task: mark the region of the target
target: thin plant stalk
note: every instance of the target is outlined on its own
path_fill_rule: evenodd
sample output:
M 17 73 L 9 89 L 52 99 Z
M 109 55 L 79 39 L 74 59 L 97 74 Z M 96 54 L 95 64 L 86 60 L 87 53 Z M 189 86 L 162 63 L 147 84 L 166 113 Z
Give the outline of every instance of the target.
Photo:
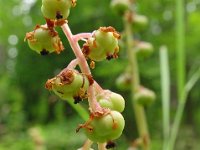
M 168 55 L 167 48 L 166 46 L 162 46 L 160 49 L 160 65 L 161 83 L 162 102 L 163 118 L 163 150 L 165 150 L 167 145 L 168 139 L 169 141 L 170 125 L 170 79 L 169 68 Z
M 80 104 L 74 104 L 74 100 L 72 99 L 70 99 L 67 101 L 69 105 L 73 108 L 84 121 L 87 121 L 89 117 L 89 112 Z
M 104 143 L 98 143 L 98 150 L 108 150 L 106 148 L 106 144 Z
M 177 136 L 179 128 L 181 121 L 181 119 L 183 115 L 183 113 L 187 99 L 187 97 L 189 93 L 197 81 L 199 80 L 200 76 L 200 67 L 193 75 L 187 83 L 185 87 L 184 88 L 184 96 L 182 100 L 180 100 L 180 102 L 178 106 L 174 121 L 174 123 L 171 130 L 171 136 L 170 136 L 168 145 L 166 150 L 173 150 L 175 145 L 175 143 Z
M 149 150 L 150 148 L 150 140 L 149 136 L 148 127 L 146 120 L 146 116 L 145 114 L 144 107 L 136 103 L 134 103 L 134 94 L 140 87 L 139 71 L 138 70 L 137 58 L 134 50 L 133 49 L 133 35 L 131 27 L 131 25 L 125 17 L 124 22 L 124 23 L 126 35 L 127 40 L 126 41 L 128 58 L 131 69 L 132 76 L 131 87 L 132 99 L 135 116 L 138 129 L 139 135 L 143 142 L 142 144 L 143 150 Z
M 183 90 L 184 92 L 185 80 L 185 31 L 184 12 L 185 14 L 184 5 L 184 0 L 176 0 L 176 19 L 176 44 L 177 66 L 177 83 L 178 99 L 179 101 L 184 99 Z
M 88 139 L 87 141 L 86 139 L 86 141 L 81 149 L 82 150 L 90 150 L 91 147 L 93 143 L 92 141 Z

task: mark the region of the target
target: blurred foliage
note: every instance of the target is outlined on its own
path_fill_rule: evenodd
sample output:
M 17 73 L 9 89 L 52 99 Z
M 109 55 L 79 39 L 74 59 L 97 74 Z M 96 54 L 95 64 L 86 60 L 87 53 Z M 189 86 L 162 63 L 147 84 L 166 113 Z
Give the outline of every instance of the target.
M 41 0 L 10 0 L 8 1 L 0 1 L 0 101 L 0 150 L 18 150 L 35 149 L 35 145 L 29 133 L 29 129 L 35 124 L 39 124 L 38 127 L 44 137 L 46 149 L 50 150 L 56 149 L 61 150 L 80 147 L 84 140 L 84 136 L 80 133 L 75 136 L 75 130 L 81 120 L 67 103 L 59 100 L 57 97 L 45 90 L 44 85 L 47 79 L 52 77 L 68 64 L 74 57 L 70 47 L 66 39 L 60 29 L 58 29 L 66 50 L 59 55 L 53 54 L 46 56 L 40 56 L 31 50 L 24 41 L 25 33 L 33 30 L 35 25 L 40 24 L 44 24 L 44 20 L 40 11 Z M 149 24 L 148 29 L 134 36 L 139 40 L 144 40 L 152 43 L 155 48 L 155 52 L 151 58 L 139 60 L 141 80 L 144 85 L 156 91 L 157 95 L 157 100 L 154 105 L 146 109 L 150 128 L 150 132 L 152 136 L 154 149 L 161 149 L 162 141 L 162 115 L 160 95 L 159 54 L 158 50 L 161 45 L 167 45 L 169 50 L 172 94 L 171 100 L 172 104 L 171 111 L 172 117 L 176 108 L 176 88 L 175 41 L 174 28 L 175 24 L 174 19 L 174 0 L 168 0 L 164 1 L 160 0 L 141 0 L 136 3 L 135 9 L 139 13 L 148 16 L 149 20 Z M 68 21 L 73 33 L 86 32 L 91 32 L 101 26 L 113 26 L 119 31 L 123 31 L 123 20 L 109 9 L 109 0 L 78 0 L 76 7 L 72 9 Z M 106 89 L 111 89 L 122 94 L 126 100 L 126 109 L 123 114 L 126 120 L 126 128 L 124 132 L 124 136 L 121 138 L 117 149 L 126 149 L 129 142 L 137 136 L 137 130 L 134 121 L 134 116 L 131 104 L 129 100 L 129 92 L 123 92 L 116 89 L 115 80 L 124 70 L 127 64 L 123 48 L 121 50 L 119 60 L 114 60 L 96 63 L 96 68 L 92 70 L 94 78 Z M 187 104 L 181 129 L 177 144 L 177 149 L 189 149 L 194 150 L 199 149 L 198 141 L 200 132 L 200 112 L 199 105 L 200 91 L 199 93 L 200 83 L 199 81 L 190 94 Z M 200 29 L 199 25 L 200 19 L 200 0 L 188 0 L 184 2 L 187 11 L 185 20 L 186 28 L 186 39 L 187 73 L 189 78 L 200 64 L 200 57 L 199 52 L 200 44 L 199 39 Z M 192 141 L 191 143 L 185 141 Z

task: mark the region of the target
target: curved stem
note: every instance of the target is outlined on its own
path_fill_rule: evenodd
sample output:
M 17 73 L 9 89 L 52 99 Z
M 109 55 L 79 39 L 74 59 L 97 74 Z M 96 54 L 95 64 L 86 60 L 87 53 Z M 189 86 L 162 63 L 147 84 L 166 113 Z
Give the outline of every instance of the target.
M 90 38 L 92 35 L 92 33 L 80 33 L 75 35 L 73 36 L 75 37 L 73 37 L 76 42 L 80 41 L 78 40 L 86 39 Z
M 58 74 L 60 75 L 64 72 L 68 70 L 69 69 L 73 69 L 78 65 L 78 61 L 79 60 L 75 59 L 71 61 L 66 68 L 65 68 Z
M 62 29 L 68 39 L 69 42 L 71 47 L 72 47 L 72 49 L 79 62 L 79 65 L 83 73 L 87 74 L 91 74 L 89 67 L 85 58 L 82 52 L 81 51 L 80 47 L 76 41 L 74 40 L 73 35 L 71 32 L 71 31 L 67 23 L 66 23 L 60 27 L 62 28 Z
M 94 82 L 94 86 L 95 90 L 99 93 L 103 91 L 103 89 L 95 80 Z
M 74 36 L 71 31 L 67 23 L 66 23 L 61 26 L 61 27 L 66 36 L 67 37 L 71 47 L 72 47 L 72 49 L 78 61 L 81 71 L 85 74 L 90 75 L 91 73 L 90 69 L 85 58 L 85 56 L 84 56 L 78 43 L 75 39 Z M 91 113 L 92 112 L 102 112 L 102 108 L 101 107 L 97 101 L 94 94 L 93 84 L 91 85 L 90 86 L 88 90 L 88 97 L 89 95 L 88 99 Z
M 89 101 L 90 111 L 93 112 L 103 113 L 103 110 L 99 103 L 97 101 L 95 96 L 94 85 L 93 87 L 94 84 L 90 86 L 88 90 L 88 95 L 89 99 L 88 103 Z
M 91 140 L 87 139 L 83 146 L 81 150 L 89 150 L 91 147 L 93 143 Z
M 187 99 L 187 97 L 190 91 L 198 80 L 199 80 L 200 76 L 200 67 L 193 75 L 190 79 L 185 86 L 183 94 L 184 94 L 183 99 L 179 102 L 175 117 L 173 125 L 171 130 L 171 134 L 169 139 L 168 146 L 167 145 L 166 150 L 173 150 L 175 145 L 175 143 L 178 133 L 180 125 L 184 110 Z
M 73 60 L 68 64 L 67 69 L 73 69 L 78 65 L 78 61 L 79 60 L 75 59 Z

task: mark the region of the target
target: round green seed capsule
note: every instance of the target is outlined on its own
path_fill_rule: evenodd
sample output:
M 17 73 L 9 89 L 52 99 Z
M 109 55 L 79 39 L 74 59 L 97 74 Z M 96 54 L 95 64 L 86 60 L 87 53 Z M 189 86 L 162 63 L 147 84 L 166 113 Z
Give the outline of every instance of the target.
M 29 47 L 33 50 L 42 55 L 45 55 L 57 51 L 55 52 L 60 53 L 64 48 L 60 39 L 56 31 L 51 30 L 44 26 L 37 26 L 35 30 L 31 32 L 27 33 L 25 39 L 27 39 Z
M 144 106 L 148 106 L 150 105 L 155 101 L 156 97 L 155 93 L 149 89 L 142 87 L 134 94 L 134 101 L 139 104 Z
M 86 57 L 87 57 L 94 61 L 101 61 L 105 59 L 117 58 L 117 54 L 119 51 L 118 40 L 120 37 L 120 35 L 116 32 L 114 28 L 110 27 L 101 27 L 101 28 L 94 32 L 92 37 L 88 39 L 88 41 L 83 45 L 83 49 L 82 50 Z
M 131 73 L 127 72 L 125 72 L 121 74 L 116 80 L 116 84 L 117 88 L 123 91 L 126 91 L 131 89 L 131 81 L 132 77 Z
M 141 31 L 145 29 L 147 27 L 148 23 L 148 18 L 146 16 L 137 14 L 132 14 L 132 25 L 133 31 Z
M 41 10 L 43 14 L 44 17 L 50 19 L 67 19 L 68 15 L 69 16 L 71 5 L 72 7 L 72 0 L 42 0 L 42 5 Z
M 120 112 L 122 112 L 124 110 L 125 106 L 125 101 L 123 97 L 119 94 L 113 92 L 109 90 L 104 90 L 104 91 L 96 96 L 97 100 L 101 106 L 101 107 L 106 108 L 110 108 L 108 109 L 114 110 Z
M 124 128 L 125 122 L 123 117 L 120 112 L 115 111 L 111 111 L 111 112 L 105 115 L 100 117 L 96 117 L 84 127 L 84 130 L 86 135 L 91 141 L 96 142 L 102 143 L 114 140 L 120 137 Z
M 154 49 L 152 44 L 148 42 L 137 42 L 135 47 L 136 53 L 139 58 L 144 58 L 148 57 L 153 53 Z
M 126 12 L 125 11 L 129 9 L 129 4 L 130 6 L 129 0 L 112 0 L 111 3 L 111 7 L 117 14 L 122 15 Z
M 46 88 L 53 91 L 54 93 L 62 99 L 66 100 L 70 99 L 74 99 L 75 100 L 74 103 L 78 103 L 81 99 L 85 98 L 87 90 L 89 86 L 89 82 L 87 77 L 84 75 L 74 70 L 69 70 L 69 69 L 62 72 L 60 74 L 53 78 L 48 80 L 46 84 Z

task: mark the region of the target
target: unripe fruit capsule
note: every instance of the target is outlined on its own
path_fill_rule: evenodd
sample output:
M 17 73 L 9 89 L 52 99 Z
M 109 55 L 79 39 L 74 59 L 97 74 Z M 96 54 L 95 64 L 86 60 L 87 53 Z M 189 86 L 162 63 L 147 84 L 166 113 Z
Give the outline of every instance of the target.
M 57 20 L 62 19 L 66 20 L 69 15 L 71 6 L 74 5 L 74 0 L 42 0 L 42 5 L 41 10 L 45 18 Z
M 116 32 L 114 28 L 110 27 L 101 27 L 96 31 L 94 32 L 92 37 L 88 39 L 88 40 L 83 46 L 82 50 L 85 56 L 89 58 L 94 61 L 101 61 L 105 59 L 117 58 L 118 57 L 117 55 L 119 51 L 118 40 L 120 37 L 120 35 Z
M 130 6 L 129 0 L 112 0 L 111 3 L 111 7 L 117 14 L 122 15 L 126 12 L 125 11 L 129 9 L 129 4 Z
M 27 33 L 25 39 L 29 40 L 28 41 L 28 44 L 31 49 L 42 55 L 47 55 L 45 54 L 51 53 L 55 51 L 58 53 L 60 53 L 64 48 L 60 39 L 57 32 L 53 30 L 48 29 L 46 26 L 38 26 L 40 25 L 36 26 L 35 30 L 31 32 Z
M 134 97 L 134 101 L 139 104 L 144 106 L 148 106 L 150 105 L 155 101 L 156 97 L 155 93 L 151 90 L 144 87 L 140 87 L 140 88 L 136 93 L 135 91 Z
M 132 25 L 133 31 L 139 31 L 143 30 L 147 27 L 148 23 L 148 18 L 146 16 L 137 14 L 132 14 L 132 19 L 131 17 L 132 21 Z
M 79 101 L 87 96 L 87 93 L 86 93 L 89 86 L 89 82 L 87 77 L 84 75 L 75 70 L 71 70 L 69 69 L 60 73 L 60 74 L 53 78 L 48 80 L 46 83 L 46 88 L 53 91 L 54 93 L 60 97 L 60 98 L 65 100 L 74 98 L 74 103 L 78 103 Z
M 120 137 L 124 128 L 125 124 L 125 122 L 123 117 L 120 112 L 114 111 L 110 111 L 109 113 L 99 117 L 94 117 L 93 120 L 84 126 L 83 127 L 86 135 L 91 141 L 95 142 L 102 143 L 114 140 Z
M 137 56 L 140 58 L 140 57 L 143 58 L 149 57 L 152 53 L 153 53 L 154 49 L 152 44 L 148 42 L 136 42 L 135 48 Z
M 124 110 L 125 106 L 125 101 L 123 97 L 119 94 L 113 92 L 109 90 L 104 90 L 104 91 L 96 96 L 97 100 L 101 106 L 101 107 L 106 108 L 108 108 L 112 110 L 117 110 L 115 111 L 122 112 Z
M 131 89 L 131 81 L 132 77 L 131 73 L 127 72 L 125 72 L 121 74 L 116 80 L 116 84 L 117 88 L 119 88 L 121 90 L 126 91 Z

